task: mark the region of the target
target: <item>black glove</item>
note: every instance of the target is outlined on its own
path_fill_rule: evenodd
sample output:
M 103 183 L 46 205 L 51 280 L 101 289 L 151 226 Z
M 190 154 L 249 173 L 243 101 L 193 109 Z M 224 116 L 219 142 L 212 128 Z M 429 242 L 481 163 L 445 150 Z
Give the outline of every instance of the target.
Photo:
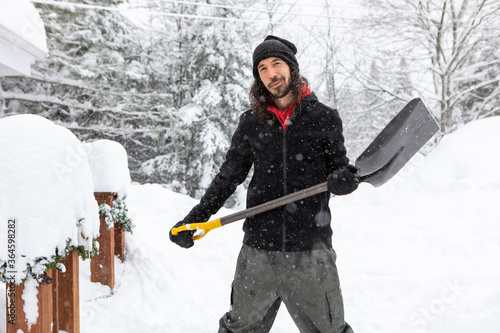
M 332 172 L 328 177 L 327 181 L 327 185 L 328 191 L 336 195 L 344 195 L 349 194 L 356 190 L 360 181 L 359 180 L 356 175 L 358 170 L 356 166 L 352 165 L 347 165 L 349 166 L 339 168 L 339 169 Z
M 188 230 L 184 231 L 180 231 L 177 236 L 174 236 L 170 230 L 169 236 L 170 240 L 181 247 L 185 248 L 189 248 L 193 246 L 194 244 L 193 235 L 195 234 L 195 230 Z M 182 221 L 181 221 L 174 225 L 175 226 L 171 229 L 179 227 L 183 225 L 188 224 L 188 222 Z

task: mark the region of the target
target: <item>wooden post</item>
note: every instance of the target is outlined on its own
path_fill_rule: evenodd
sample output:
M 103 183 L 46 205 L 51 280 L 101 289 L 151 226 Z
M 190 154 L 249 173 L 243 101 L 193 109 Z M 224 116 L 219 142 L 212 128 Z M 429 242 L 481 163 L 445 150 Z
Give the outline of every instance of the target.
M 59 296 L 58 288 L 59 282 L 59 275 L 57 270 L 53 273 L 52 288 L 53 294 L 52 292 L 53 304 L 53 332 L 58 333 L 59 331 Z
M 114 225 L 115 245 L 115 254 L 123 263 L 125 259 L 124 257 L 125 237 L 125 233 L 123 229 L 119 224 L 115 222 Z
M 7 291 L 7 333 L 16 333 L 20 330 L 26 333 L 49 333 L 53 332 L 53 288 L 52 283 L 46 284 L 42 284 L 37 287 L 38 293 L 37 297 L 38 303 L 38 315 L 37 322 L 31 326 L 29 330 L 25 313 L 23 308 L 25 303 L 22 297 L 24 286 L 24 282 L 19 286 L 7 283 L 6 285 Z M 52 279 L 54 275 L 53 269 L 47 271 L 47 276 Z
M 97 240 L 99 244 L 99 254 L 95 256 L 91 259 L 91 282 L 99 282 L 104 285 L 108 285 L 112 291 L 113 290 L 115 281 L 114 272 L 114 228 L 112 227 L 108 229 L 104 216 L 100 215 L 100 234 Z M 95 192 L 94 194 L 99 206 L 104 203 L 112 207 L 113 199 L 116 193 L 112 192 Z
M 80 333 L 79 280 L 79 260 L 78 253 L 75 249 L 65 258 L 60 262 L 65 265 L 66 271 L 63 273 L 58 271 L 56 274 L 57 291 L 57 295 L 54 295 L 55 303 L 57 303 L 57 315 L 54 316 L 54 321 L 59 320 L 53 325 L 59 329 L 69 333 Z

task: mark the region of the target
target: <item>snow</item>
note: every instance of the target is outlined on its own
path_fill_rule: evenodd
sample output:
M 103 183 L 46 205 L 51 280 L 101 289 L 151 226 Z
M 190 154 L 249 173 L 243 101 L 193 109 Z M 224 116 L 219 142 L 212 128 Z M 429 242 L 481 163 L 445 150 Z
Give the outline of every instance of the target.
M 48 53 L 45 30 L 43 22 L 39 14 L 33 4 L 27 0 L 19 0 L 15 1 L 7 0 L 0 0 L 0 8 L 4 8 L 0 12 L 0 32 L 5 29 L 16 35 L 23 40 L 31 44 L 44 53 Z
M 445 186 L 460 187 L 492 187 L 500 190 L 500 176 L 496 173 L 492 171 L 500 161 L 499 156 L 499 152 L 496 148 L 500 146 L 500 137 L 496 132 L 500 126 L 500 117 L 495 117 L 472 122 L 453 133 L 443 138 L 439 145 L 432 153 L 426 166 L 420 169 L 422 179 L 430 186 L 441 188 Z M 440 165 L 439 169 L 432 171 L 428 166 Z M 458 156 L 451 159 L 450 156 Z
M 188 126 L 192 124 L 193 122 L 198 121 L 203 112 L 203 110 L 199 105 L 193 104 L 188 104 L 180 109 L 179 112 L 178 112 L 184 124 Z
M 97 237 L 99 230 L 98 208 L 93 193 L 92 177 L 87 157 L 79 140 L 67 129 L 39 116 L 33 115 L 17 115 L 0 119 L 0 219 L 2 227 L 0 235 L 0 261 L 7 261 L 7 222 L 9 218 L 16 218 L 18 226 L 16 232 L 17 267 L 21 269 L 16 281 L 19 283 L 25 276 L 24 270 L 28 264 L 33 268 L 39 257 L 50 258 L 56 254 L 56 248 L 63 254 L 69 240 L 73 246 L 84 245 L 86 250 L 92 250 L 92 238 Z
M 19 75 L 31 76 L 31 64 L 38 59 L 44 59 L 48 52 L 44 24 L 39 14 L 33 4 L 28 0 L 20 0 L 14 1 L 4 0 L 0 0 L 0 76 Z
M 94 192 L 117 192 L 119 198 L 126 196 L 131 182 L 128 166 L 127 153 L 125 149 L 120 143 L 110 140 L 98 140 L 91 143 L 87 143 L 83 144 L 84 149 L 88 155 L 90 168 L 92 172 L 94 188 Z
M 39 316 L 38 301 L 37 297 L 38 295 L 38 291 L 37 287 L 39 286 L 38 282 L 30 274 L 26 280 L 24 284 L 25 288 L 24 287 L 22 298 L 24 302 L 23 310 L 28 324 L 28 330 L 32 325 L 36 324 L 37 319 Z
M 500 116 L 473 122 L 443 139 L 442 143 L 426 157 L 418 156 L 391 181 L 377 189 L 363 183 L 352 195 L 332 198 L 334 241 L 345 305 L 346 319 L 357 333 L 467 333 L 472 332 L 495 333 L 500 331 L 500 218 L 500 173 L 495 172 L 500 164 Z M 126 234 L 126 262 L 115 261 L 116 286 L 113 293 L 105 286 L 90 282 L 89 261 L 82 261 L 80 267 L 81 331 L 101 333 L 156 332 L 161 333 L 216 332 L 219 318 L 229 309 L 230 288 L 242 239 L 241 221 L 214 230 L 188 250 L 180 248 L 168 240 L 168 233 L 173 224 L 182 219 L 196 203 L 195 199 L 170 191 L 156 184 L 134 185 L 130 188 L 127 204 L 136 226 L 132 235 Z M 297 330 L 283 305 L 271 333 L 297 333 Z M 215 217 L 234 212 L 223 208 Z M 5 309 L 5 298 L 0 298 L 0 308 Z M 6 325 L 0 322 L 0 333 Z

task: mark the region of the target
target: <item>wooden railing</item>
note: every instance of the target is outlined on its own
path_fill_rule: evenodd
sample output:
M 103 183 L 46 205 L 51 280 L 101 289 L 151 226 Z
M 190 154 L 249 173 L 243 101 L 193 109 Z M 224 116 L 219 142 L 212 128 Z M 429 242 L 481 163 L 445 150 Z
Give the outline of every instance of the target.
M 70 333 L 80 333 L 79 267 L 79 257 L 76 250 L 60 261 L 66 268 L 64 273 L 50 268 L 46 273 L 46 277 L 39 281 L 38 292 L 38 317 L 37 322 L 29 327 L 23 308 L 24 304 L 22 297 L 25 286 L 24 282 L 20 285 L 6 283 L 7 299 L 6 305 L 7 311 L 7 333 L 19 333 L 19 329 L 24 333 L 47 333 L 63 331 Z M 115 283 L 114 264 L 114 258 L 115 254 L 123 263 L 125 241 L 124 230 L 116 223 L 109 229 L 102 214 L 100 220 L 100 234 L 98 238 L 99 246 L 99 254 L 91 258 L 91 281 L 100 283 L 109 286 L 112 291 Z M 99 206 L 104 203 L 111 207 L 116 196 L 116 192 L 99 192 L 93 193 Z

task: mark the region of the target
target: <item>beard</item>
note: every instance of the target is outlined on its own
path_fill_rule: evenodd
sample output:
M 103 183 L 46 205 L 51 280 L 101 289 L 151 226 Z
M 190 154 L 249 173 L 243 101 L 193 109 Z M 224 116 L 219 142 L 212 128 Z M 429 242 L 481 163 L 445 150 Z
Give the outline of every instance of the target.
M 284 77 L 279 77 L 281 78 L 274 78 L 267 87 L 271 95 L 274 99 L 279 99 L 284 97 L 289 93 L 291 89 L 291 85 L 289 81 L 288 83 Z M 276 88 L 273 88 L 272 85 L 279 81 L 282 81 L 284 84 L 281 85 Z

